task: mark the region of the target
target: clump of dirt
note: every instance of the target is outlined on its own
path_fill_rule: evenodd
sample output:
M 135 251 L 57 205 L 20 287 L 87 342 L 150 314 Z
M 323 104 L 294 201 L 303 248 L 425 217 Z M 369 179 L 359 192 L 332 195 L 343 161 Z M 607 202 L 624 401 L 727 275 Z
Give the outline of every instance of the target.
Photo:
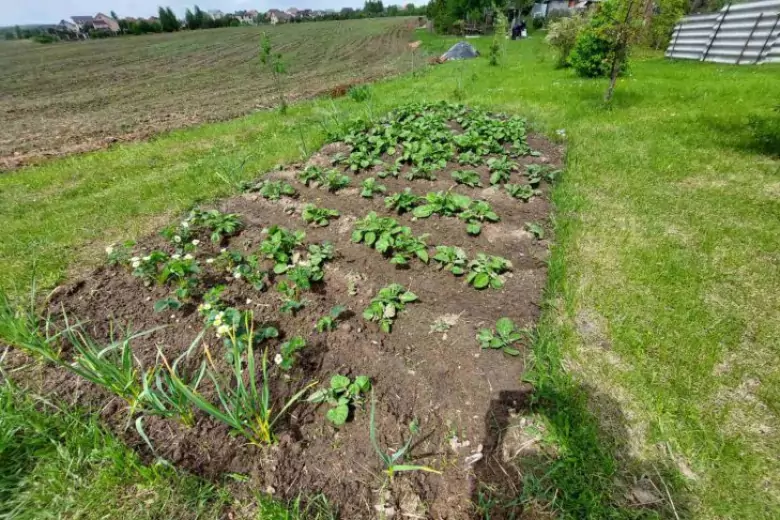
M 541 194 L 524 203 L 496 189 L 489 201 L 501 221 L 484 224 L 480 235 L 468 236 L 464 221 L 453 217 L 414 218 L 410 213 L 398 215 L 385 208 L 382 197 L 364 198 L 345 190 L 333 192 L 296 182 L 297 196 L 272 202 L 253 192 L 219 202 L 218 210 L 241 215 L 243 231 L 215 245 L 204 235 L 196 255 L 202 262 L 202 277 L 209 285 L 226 284 L 224 299 L 237 307 L 253 310 L 257 323 L 273 324 L 281 334 L 266 344 L 272 354 L 283 341 L 299 334 L 308 342 L 300 362 L 286 377 L 274 377 L 274 396 L 288 396 L 313 379 L 326 385 L 333 374 L 369 376 L 374 390 L 378 444 L 391 453 L 408 440 L 410 422 L 416 420 L 420 427 L 406 462 L 436 468 L 441 474 L 422 472 L 399 473 L 389 482 L 369 437 L 369 405 L 356 407 L 346 425 L 336 428 L 324 419 L 327 406 L 298 403 L 279 430 L 279 442 L 267 448 L 252 445 L 200 412 L 194 426 L 187 429 L 173 420 L 145 417 L 145 430 L 154 447 L 154 455 L 128 423 L 127 410 L 113 397 L 64 371 L 46 368 L 20 373 L 32 387 L 70 401 L 101 406 L 103 419 L 128 443 L 149 459 L 159 455 L 184 470 L 213 479 L 227 473 L 245 474 L 253 490 L 273 489 L 276 497 L 290 499 L 302 494 L 323 492 L 339 510 L 342 518 L 408 517 L 413 518 L 463 518 L 473 515 L 472 501 L 481 481 L 507 478 L 492 462 L 502 458 L 502 427 L 523 404 L 530 389 L 520 384 L 523 357 L 507 357 L 499 350 L 481 350 L 475 336 L 480 328 L 493 327 L 500 317 L 509 317 L 521 326 L 532 327 L 537 320 L 546 273 L 547 242 L 522 231 L 529 222 L 546 223 L 551 209 L 546 184 L 541 184 Z M 83 321 L 87 331 L 100 341 L 108 341 L 117 323 L 138 330 L 156 330 L 132 341 L 133 352 L 140 366 L 147 368 L 158 362 L 159 351 L 171 360 L 186 350 L 203 329 L 203 319 L 192 305 L 155 313 L 153 303 L 169 295 L 169 287 L 146 287 L 124 267 L 103 267 L 55 292 L 48 308 Z M 261 292 L 210 267 L 204 259 L 218 255 L 221 248 L 253 252 L 273 225 L 306 231 L 305 243 L 332 242 L 338 255 L 324 266 L 325 279 L 304 295 L 306 306 L 295 315 L 280 313 L 281 297 L 272 289 Z M 393 217 L 416 234 L 429 234 L 428 244 L 461 246 L 470 258 L 481 252 L 509 259 L 513 265 L 501 290 L 475 290 L 460 277 L 417 260 L 399 268 L 372 248 L 351 241 L 352 224 L 370 211 Z M 389 335 L 361 317 L 363 311 L 380 288 L 398 282 L 419 297 L 399 314 Z M 451 161 L 431 180 L 377 179 L 391 195 L 409 187 L 418 195 L 445 190 L 480 199 L 481 190 L 454 183 L 450 173 L 463 167 Z M 527 163 L 561 166 L 562 150 L 534 134 L 527 141 L 540 154 L 517 159 L 522 171 Z M 306 203 L 340 211 L 340 217 L 325 227 L 309 227 L 300 216 Z M 338 304 L 349 309 L 340 325 L 331 332 L 316 333 L 315 322 Z M 136 255 L 158 250 L 173 252 L 171 244 L 155 235 L 135 245 Z M 312 164 L 329 165 L 345 144 L 325 146 L 313 159 Z M 211 328 L 203 337 L 213 353 L 222 351 Z M 307 165 L 266 176 L 288 180 Z M 477 167 L 483 186 L 489 186 L 487 167 Z M 354 175 L 343 167 L 355 187 L 367 174 Z M 520 182 L 521 173 L 512 173 L 513 182 Z M 522 456 L 521 443 L 511 455 Z

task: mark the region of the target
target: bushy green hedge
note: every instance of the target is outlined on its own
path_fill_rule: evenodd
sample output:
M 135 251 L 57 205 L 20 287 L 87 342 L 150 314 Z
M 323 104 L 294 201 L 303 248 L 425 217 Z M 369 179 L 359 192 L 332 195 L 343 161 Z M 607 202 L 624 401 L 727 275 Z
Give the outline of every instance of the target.
M 609 76 L 614 56 L 618 46 L 617 29 L 620 22 L 620 0 L 608 0 L 599 5 L 589 24 L 579 33 L 574 48 L 569 57 L 569 62 L 579 76 L 592 78 Z M 621 73 L 625 73 L 628 66 L 627 59 L 622 66 Z

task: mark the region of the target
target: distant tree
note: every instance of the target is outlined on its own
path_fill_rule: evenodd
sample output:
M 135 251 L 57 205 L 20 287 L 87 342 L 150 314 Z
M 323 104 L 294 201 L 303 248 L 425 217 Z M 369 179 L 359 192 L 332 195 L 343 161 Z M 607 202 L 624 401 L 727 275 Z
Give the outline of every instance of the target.
M 366 0 L 364 4 L 363 12 L 370 16 L 380 15 L 384 12 L 384 8 L 382 0 L 371 1 L 373 0 Z
M 394 16 L 398 16 L 401 10 L 400 6 L 396 5 L 389 5 L 386 9 L 386 15 L 389 16 L 393 17 Z
M 416 10 L 416 6 L 415 5 L 411 3 L 407 3 L 405 6 L 405 11 L 412 13 L 413 12 Z
M 262 64 L 267 70 L 271 72 L 274 82 L 276 90 L 280 100 L 280 110 L 284 113 L 287 109 L 287 103 L 281 87 L 281 75 L 285 73 L 285 67 L 281 54 L 273 50 L 270 38 L 266 33 L 263 33 L 260 51 L 260 59 Z
M 22 31 L 19 25 L 16 25 L 14 28 L 16 39 L 23 39 L 24 36 Z
M 180 30 L 180 24 L 178 20 L 173 12 L 170 7 L 166 8 L 160 6 L 158 9 L 158 17 L 161 25 L 164 32 L 174 32 Z
M 116 12 L 112 10 L 110 13 L 111 18 L 117 21 L 119 21 L 119 18 Z

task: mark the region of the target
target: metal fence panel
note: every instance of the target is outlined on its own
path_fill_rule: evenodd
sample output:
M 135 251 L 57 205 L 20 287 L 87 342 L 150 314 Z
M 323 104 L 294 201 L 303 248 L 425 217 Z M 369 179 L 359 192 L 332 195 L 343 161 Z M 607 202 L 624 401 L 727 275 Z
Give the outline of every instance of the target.
M 750 64 L 774 62 L 780 62 L 780 0 L 766 0 L 740 4 L 728 4 L 718 13 L 686 16 L 679 21 L 674 28 L 669 46 L 665 54 L 669 58 L 695 60 L 734 64 Z

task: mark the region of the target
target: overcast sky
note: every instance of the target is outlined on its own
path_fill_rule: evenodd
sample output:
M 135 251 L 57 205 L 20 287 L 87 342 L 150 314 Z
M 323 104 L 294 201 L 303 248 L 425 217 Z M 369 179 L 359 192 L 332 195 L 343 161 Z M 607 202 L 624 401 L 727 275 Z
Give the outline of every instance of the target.
M 196 4 L 186 0 L 2 0 L 3 7 L 0 11 L 0 26 L 42 23 L 58 23 L 61 19 L 76 15 L 93 15 L 100 11 L 108 15 L 113 10 L 120 16 L 146 17 L 155 15 L 159 5 L 169 6 L 182 18 L 186 7 L 191 7 Z M 250 9 L 265 11 L 272 8 L 287 9 L 291 7 L 315 9 L 350 7 L 362 7 L 364 2 L 360 0 L 262 0 L 258 1 L 244 0 L 205 0 L 196 2 L 204 10 L 218 9 L 224 12 L 233 12 L 237 10 Z M 386 1 L 388 5 L 392 3 L 408 3 L 409 0 L 396 2 Z

